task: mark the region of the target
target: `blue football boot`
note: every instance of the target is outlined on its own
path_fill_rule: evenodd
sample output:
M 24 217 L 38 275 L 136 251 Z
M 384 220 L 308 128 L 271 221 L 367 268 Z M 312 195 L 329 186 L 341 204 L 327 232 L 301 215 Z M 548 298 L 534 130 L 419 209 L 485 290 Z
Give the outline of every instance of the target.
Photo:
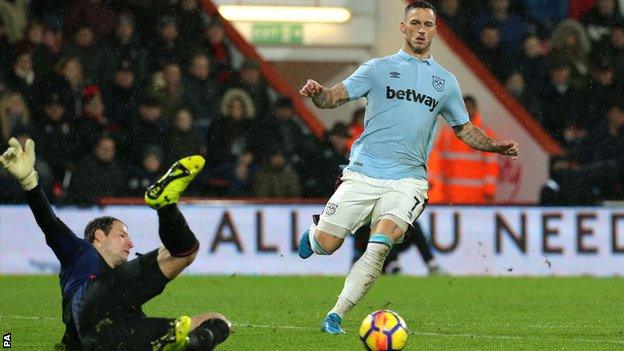
M 311 247 L 309 237 L 309 229 L 307 229 L 301 236 L 299 243 L 298 253 L 299 255 L 302 259 L 306 259 L 312 255 L 314 253 Z
M 336 313 L 329 313 L 325 318 L 323 322 L 321 327 L 321 331 L 330 334 L 336 335 L 346 333 L 341 327 L 342 318 Z

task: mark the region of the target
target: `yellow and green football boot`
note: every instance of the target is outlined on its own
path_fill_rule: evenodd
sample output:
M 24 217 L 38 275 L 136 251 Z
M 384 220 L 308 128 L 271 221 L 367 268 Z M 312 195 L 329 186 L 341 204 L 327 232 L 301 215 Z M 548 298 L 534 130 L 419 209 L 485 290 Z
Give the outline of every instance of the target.
M 155 209 L 158 209 L 164 206 L 177 203 L 181 195 L 189 184 L 204 167 L 205 161 L 203 157 L 198 155 L 194 155 L 183 158 L 173 164 L 165 174 L 156 182 L 148 187 L 144 197 L 146 204 Z
M 152 343 L 152 351 L 184 351 L 189 341 L 188 334 L 190 333 L 192 324 L 191 318 L 187 316 L 181 316 L 172 322 L 169 330 L 167 334 Z

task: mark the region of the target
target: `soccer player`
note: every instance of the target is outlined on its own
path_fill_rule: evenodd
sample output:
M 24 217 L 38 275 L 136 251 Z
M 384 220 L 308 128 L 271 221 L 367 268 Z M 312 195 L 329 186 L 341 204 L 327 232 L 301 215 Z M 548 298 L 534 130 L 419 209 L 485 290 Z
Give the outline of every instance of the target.
M 110 217 L 95 218 L 86 226 L 83 239 L 77 237 L 54 213 L 46 197 L 38 184 L 38 175 L 35 169 L 35 143 L 29 139 L 25 142 L 25 149 L 15 138 L 10 138 L 8 148 L 0 158 L 0 163 L 18 180 L 26 195 L 28 203 L 44 235 L 47 243 L 61 263 L 60 281 L 62 292 L 62 316 L 66 329 L 60 347 L 69 350 L 211 350 L 229 336 L 231 324 L 225 317 L 217 313 L 207 313 L 191 317 L 183 316 L 176 318 L 147 318 L 142 310 L 142 305 L 162 292 L 167 283 L 183 271 L 194 259 L 198 252 L 199 244 L 176 204 L 188 184 L 204 167 L 204 159 L 200 156 L 191 156 L 174 163 L 167 173 L 149 188 L 145 195 L 146 203 L 157 210 L 159 221 L 159 235 L 164 246 L 128 261 L 128 257 L 133 245 L 127 228 L 121 220 Z
M 470 123 L 457 80 L 454 75 L 439 65 L 430 54 L 430 46 L 436 34 L 436 10 L 428 1 L 415 1 L 406 6 L 400 29 L 405 36 L 405 42 L 397 54 L 370 60 L 358 68 L 350 77 L 328 89 L 310 78 L 300 90 L 300 94 L 310 98 L 318 108 L 333 108 L 366 95 L 365 131 L 353 145 L 348 166 L 344 169 L 341 184 L 328 202 L 318 224 L 313 225 L 300 237 L 299 256 L 305 259 L 313 254 L 324 255 L 332 254 L 342 245 L 344 238 L 364 224 L 371 223 L 371 235 L 365 252 L 350 270 L 336 304 L 329 312 L 322 323 L 322 331 L 332 334 L 343 333 L 341 323 L 346 313 L 352 309 L 371 287 L 380 274 L 386 256 L 395 243 L 401 242 L 408 227 L 423 211 L 427 198 L 427 183 L 425 167 L 433 136 L 437 116 L 441 114 L 453 128 L 457 137 L 473 148 L 517 158 L 519 154 L 518 143 L 512 140 L 498 141 L 490 138 Z

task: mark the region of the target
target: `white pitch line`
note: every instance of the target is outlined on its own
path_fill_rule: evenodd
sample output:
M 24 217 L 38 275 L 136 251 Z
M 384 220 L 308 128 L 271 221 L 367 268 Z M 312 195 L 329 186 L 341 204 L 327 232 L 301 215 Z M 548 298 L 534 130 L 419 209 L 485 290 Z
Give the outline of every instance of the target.
M 0 319 L 16 319 L 33 320 L 37 320 L 41 319 L 46 320 L 57 320 L 61 321 L 61 317 L 54 317 L 40 316 L 42 317 L 36 316 L 4 316 L 0 315 Z
M 305 330 L 316 330 L 316 329 L 320 330 L 320 328 L 305 327 L 299 326 L 294 326 L 272 325 L 263 325 L 247 323 L 236 322 L 232 325 L 239 327 L 264 328 L 262 329 L 284 329 Z
M 460 333 L 446 333 L 424 332 L 414 332 L 410 331 L 410 335 L 414 335 L 438 337 L 452 337 L 477 339 L 520 340 L 547 340 L 563 342 L 573 342 L 594 343 L 598 343 L 605 344 L 603 343 L 624 345 L 624 340 L 610 339 L 587 339 L 575 337 L 567 338 L 546 336 L 542 337 L 509 335 L 492 335 L 482 334 Z
M 411 330 L 410 335 L 434 337 L 450 337 L 474 339 L 509 340 L 549 340 L 563 342 L 576 342 L 589 343 L 612 344 L 624 345 L 624 340 L 612 339 L 590 339 L 574 337 L 568 338 L 545 336 L 544 337 L 528 336 L 506 335 L 494 335 L 470 333 L 453 333 L 431 332 L 421 332 Z M 280 325 L 260 324 L 247 323 L 239 322 L 235 322 L 234 325 L 238 327 L 242 327 L 270 329 L 311 330 L 317 330 L 320 328 L 312 327 Z M 36 320 L 40 319 L 47 320 L 52 320 L 61 319 L 58 317 L 51 317 L 45 316 L 41 317 L 33 316 L 0 316 L 0 319 L 13 319 Z M 429 325 L 452 326 L 456 326 L 460 325 L 466 327 L 485 327 L 482 325 L 450 324 L 442 324 L 428 323 Z M 501 327 L 506 325 L 497 325 Z M 541 326 L 533 326 L 536 327 L 543 327 Z
M 525 324 L 521 323 L 487 324 L 469 325 L 464 323 L 442 322 L 444 323 L 434 322 L 421 322 L 420 325 L 433 326 L 456 327 L 470 326 L 487 327 L 495 327 L 518 328 L 536 328 L 543 329 L 541 328 L 556 329 L 587 329 L 600 330 L 606 327 L 617 327 L 620 325 L 580 325 L 572 323 L 566 324 Z
M 599 343 L 607 343 L 624 345 L 624 340 L 600 339 L 587 339 L 574 337 L 570 338 L 564 338 L 547 336 L 541 337 L 509 335 L 494 335 L 465 333 L 447 333 L 410 331 L 410 335 L 438 337 L 450 337 L 467 338 L 507 340 L 542 340 L 546 339 L 555 341 L 568 342 Z M 295 326 L 269 325 L 246 323 L 242 323 L 233 323 L 235 326 L 256 328 L 273 329 L 285 329 L 308 330 L 318 330 L 318 328 Z

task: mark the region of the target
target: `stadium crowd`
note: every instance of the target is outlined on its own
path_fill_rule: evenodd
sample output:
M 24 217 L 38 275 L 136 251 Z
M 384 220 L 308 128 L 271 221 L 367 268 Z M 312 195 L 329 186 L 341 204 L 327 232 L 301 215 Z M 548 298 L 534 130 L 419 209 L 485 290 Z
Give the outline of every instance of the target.
M 200 196 L 325 197 L 331 195 L 340 164 L 346 164 L 350 145 L 363 128 L 363 110 L 355 111 L 351 125 L 337 123 L 322 140 L 315 138 L 296 115 L 291 100 L 276 95 L 263 79 L 258 61 L 243 59 L 227 38 L 219 18 L 209 17 L 201 8 L 200 0 L 0 0 L 0 142 L 3 148 L 11 135 L 33 138 L 39 146 L 37 164 L 43 187 L 55 203 L 95 204 L 100 197 L 140 196 L 170 162 L 190 153 L 207 156 L 207 168 L 186 194 Z M 567 151 L 551 161 L 551 178 L 541 194 L 544 204 L 592 204 L 602 200 L 624 200 L 623 162 L 624 158 L 624 27 L 624 0 L 482 0 L 478 1 L 436 0 L 435 4 L 441 17 L 506 87 Z M 1 202 L 22 202 L 22 192 L 9 175 L 0 170 Z
M 541 197 L 544 204 L 594 204 L 602 200 L 624 200 L 624 177 L 621 171 L 624 161 L 624 0 L 485 0 L 477 1 L 437 0 L 436 4 L 440 15 L 448 26 L 465 42 L 507 89 L 541 124 L 564 149 L 566 153 L 551 160 L 551 178 L 544 186 Z
M 165 166 L 187 154 L 203 154 L 209 162 L 196 187 L 187 191 L 189 195 L 214 196 L 322 197 L 330 194 L 341 163 L 346 162 L 344 144 L 348 141 L 347 126 L 338 127 L 323 140 L 315 138 L 296 115 L 291 100 L 276 95 L 262 79 L 259 62 L 243 59 L 228 41 L 219 19 L 208 16 L 201 8 L 198 0 L 113 1 L 99 0 L 58 1 L 54 0 L 0 0 L 0 39 L 2 67 L 0 74 L 0 142 L 4 148 L 10 136 L 34 139 L 39 147 L 37 164 L 42 184 L 53 201 L 60 203 L 93 204 L 101 197 L 142 196 L 146 186 L 154 182 Z M 1 202 L 14 202 L 22 200 L 17 184 L 4 172 L 0 176 Z

